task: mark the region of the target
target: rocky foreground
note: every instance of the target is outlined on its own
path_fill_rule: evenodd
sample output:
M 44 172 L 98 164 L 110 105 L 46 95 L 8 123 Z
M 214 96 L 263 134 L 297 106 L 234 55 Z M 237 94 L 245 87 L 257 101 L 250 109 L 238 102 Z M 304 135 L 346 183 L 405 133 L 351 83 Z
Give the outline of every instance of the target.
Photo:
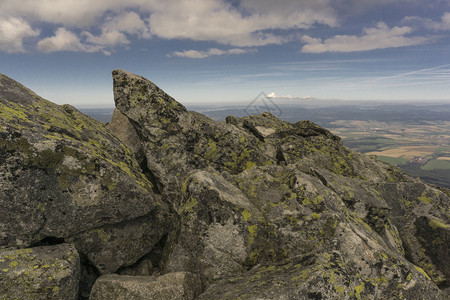
M 0 74 L 0 299 L 332 299 L 447 299 L 450 274 L 449 242 L 450 191 L 436 188 L 406 175 L 398 169 L 371 159 L 344 147 L 339 137 L 307 120 L 292 124 L 280 120 L 268 113 L 240 118 L 228 117 L 225 122 L 216 122 L 196 112 L 191 112 L 145 78 L 117 69 L 113 73 L 116 110 L 111 122 L 107 127 L 67 105 L 59 106 L 41 98 L 12 79 Z

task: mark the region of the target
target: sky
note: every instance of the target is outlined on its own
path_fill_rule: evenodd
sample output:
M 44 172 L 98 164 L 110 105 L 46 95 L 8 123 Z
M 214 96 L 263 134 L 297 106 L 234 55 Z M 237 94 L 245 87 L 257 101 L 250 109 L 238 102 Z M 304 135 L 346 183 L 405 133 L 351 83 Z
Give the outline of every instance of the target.
M 274 99 L 321 99 L 401 101 L 416 101 L 426 103 L 441 101 L 450 102 L 450 0 L 178 0 L 0 0 L 0 72 L 22 83 L 43 97 L 58 104 L 68 103 L 78 107 L 113 107 L 111 70 L 119 68 L 147 77 L 181 103 L 218 103 L 251 102 L 263 91 Z

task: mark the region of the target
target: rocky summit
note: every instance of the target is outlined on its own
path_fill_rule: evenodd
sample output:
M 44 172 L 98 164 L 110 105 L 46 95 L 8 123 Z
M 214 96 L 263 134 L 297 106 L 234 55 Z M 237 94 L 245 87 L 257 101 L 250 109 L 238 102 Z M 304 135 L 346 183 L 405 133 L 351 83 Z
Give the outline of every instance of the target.
M 398 169 L 344 147 L 339 137 L 309 121 L 292 124 L 279 119 L 269 113 L 238 118 L 231 116 L 221 123 L 189 110 L 147 79 L 122 70 L 114 70 L 113 75 L 115 111 L 110 124 L 103 124 L 81 113 L 70 105 L 59 106 L 44 99 L 3 74 L 0 78 L 0 299 L 391 299 L 447 299 L 450 276 L 449 242 L 450 238 L 450 190 L 426 184 L 405 174 Z

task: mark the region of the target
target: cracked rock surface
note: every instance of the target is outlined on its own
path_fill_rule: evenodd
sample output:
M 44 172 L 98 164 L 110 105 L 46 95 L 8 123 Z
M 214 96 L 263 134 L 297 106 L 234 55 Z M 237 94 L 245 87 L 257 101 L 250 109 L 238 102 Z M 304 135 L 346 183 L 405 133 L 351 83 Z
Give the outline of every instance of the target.
M 240 118 L 228 117 L 224 122 L 217 122 L 186 108 L 146 78 L 122 70 L 115 70 L 112 75 L 116 109 L 111 124 L 106 127 L 69 106 L 58 106 L 43 99 L 2 74 L 0 80 L 0 206 L 6 217 L 0 220 L 0 247 L 6 251 L 13 249 L 29 249 L 68 242 L 80 253 L 81 269 L 80 296 L 86 298 L 95 281 L 95 299 L 107 299 L 112 292 L 125 299 L 130 294 L 140 300 L 159 291 L 188 299 L 444 299 L 447 295 L 441 291 L 449 286 L 449 190 L 436 188 L 408 176 L 398 169 L 344 147 L 339 137 L 307 120 L 293 124 L 283 121 L 268 113 Z

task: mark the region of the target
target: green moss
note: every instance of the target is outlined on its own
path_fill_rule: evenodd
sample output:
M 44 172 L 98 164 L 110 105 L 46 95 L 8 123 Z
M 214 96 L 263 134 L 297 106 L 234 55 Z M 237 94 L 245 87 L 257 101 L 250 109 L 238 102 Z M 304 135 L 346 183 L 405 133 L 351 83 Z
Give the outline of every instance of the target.
M 60 152 L 55 152 L 51 150 L 48 149 L 41 152 L 39 152 L 32 158 L 32 162 L 37 165 L 44 168 L 48 169 L 57 167 L 59 165 L 63 162 L 64 158 L 64 154 Z
M 70 187 L 70 182 L 67 173 L 63 173 L 57 177 L 58 183 L 61 188 L 66 189 Z
M 0 140 L 0 147 L 5 147 L 9 151 L 19 151 L 23 153 L 27 158 L 31 157 L 32 153 L 32 147 L 25 138 L 20 138 L 12 141 L 8 141 Z
M 319 219 L 321 215 L 317 213 L 312 213 L 311 217 L 315 220 Z

